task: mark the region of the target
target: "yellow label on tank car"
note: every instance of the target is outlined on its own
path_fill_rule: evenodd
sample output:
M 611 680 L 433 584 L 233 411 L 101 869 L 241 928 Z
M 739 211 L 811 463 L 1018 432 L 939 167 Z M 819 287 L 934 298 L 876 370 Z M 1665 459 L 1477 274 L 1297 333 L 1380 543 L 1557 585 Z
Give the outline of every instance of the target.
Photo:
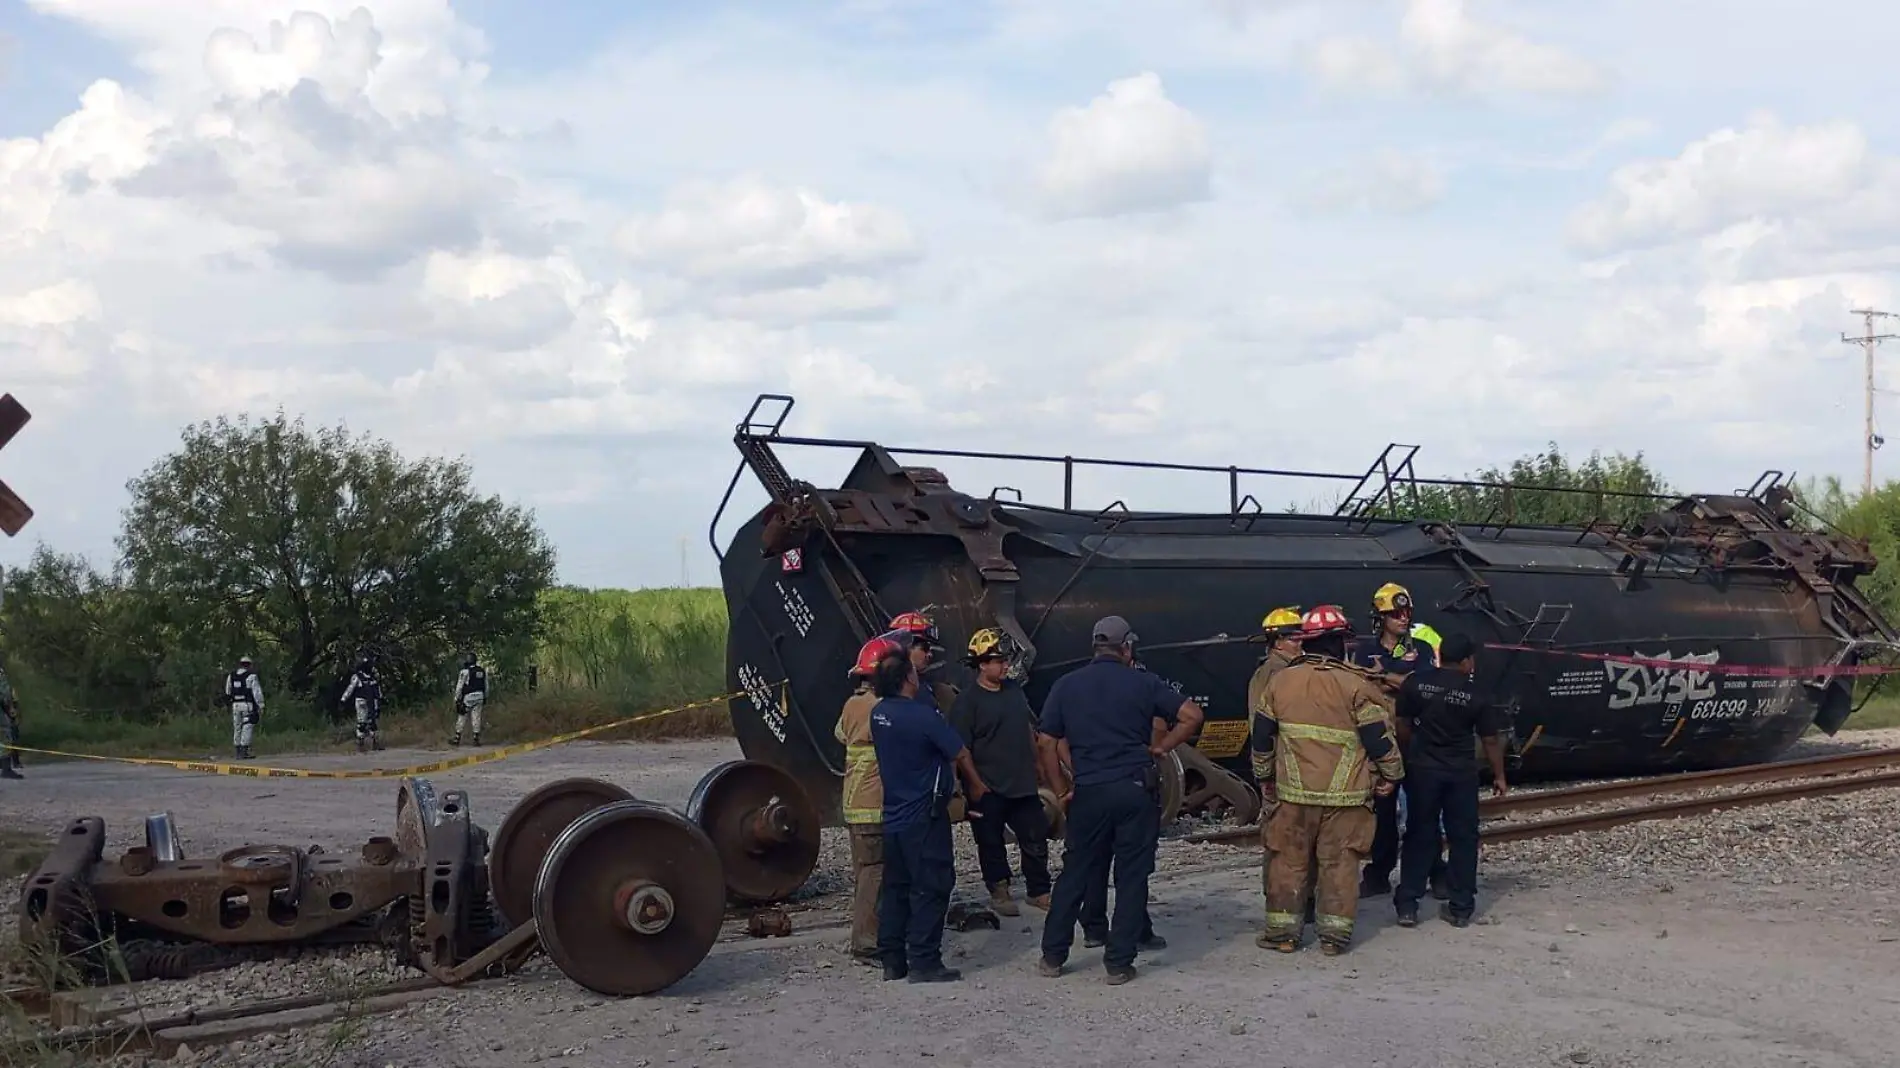
M 1249 734 L 1249 723 L 1244 719 L 1204 722 L 1198 739 L 1192 744 L 1199 752 L 1211 759 L 1220 760 L 1238 756 L 1246 742 Z

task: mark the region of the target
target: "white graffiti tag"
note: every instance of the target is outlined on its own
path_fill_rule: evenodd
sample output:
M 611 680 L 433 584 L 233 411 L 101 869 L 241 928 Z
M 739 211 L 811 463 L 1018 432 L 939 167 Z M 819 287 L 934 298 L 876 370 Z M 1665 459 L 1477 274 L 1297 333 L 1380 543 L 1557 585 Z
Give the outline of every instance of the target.
M 1610 661 L 1605 664 L 1613 690 L 1608 699 L 1609 708 L 1617 710 L 1658 705 L 1676 708 L 1688 701 L 1699 701 L 1715 697 L 1717 690 L 1707 670 L 1682 669 Z M 1703 654 L 1635 653 L 1637 659 L 1658 660 L 1688 665 L 1715 665 L 1719 660 L 1719 650 Z

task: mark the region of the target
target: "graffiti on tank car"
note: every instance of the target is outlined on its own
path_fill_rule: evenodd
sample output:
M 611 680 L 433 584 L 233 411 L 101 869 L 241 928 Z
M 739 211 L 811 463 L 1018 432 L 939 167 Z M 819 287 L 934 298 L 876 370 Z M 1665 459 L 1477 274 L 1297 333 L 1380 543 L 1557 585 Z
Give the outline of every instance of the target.
M 782 582 L 774 582 L 782 599 L 784 611 L 801 638 L 807 637 L 815 624 L 815 613 L 809 606 L 798 589 L 788 587 Z
M 1719 661 L 1720 651 L 1712 651 L 1704 654 L 1634 653 L 1636 657 L 1645 660 L 1658 660 L 1695 666 L 1673 668 L 1609 661 L 1603 663 L 1611 688 L 1607 707 L 1616 710 L 1664 705 L 1676 714 L 1684 704 L 1716 698 L 1717 688 L 1704 665 L 1712 666 Z
M 787 741 L 784 713 L 779 707 L 773 688 L 752 664 L 743 664 L 737 672 L 741 687 L 760 714 L 762 720 L 781 744 Z

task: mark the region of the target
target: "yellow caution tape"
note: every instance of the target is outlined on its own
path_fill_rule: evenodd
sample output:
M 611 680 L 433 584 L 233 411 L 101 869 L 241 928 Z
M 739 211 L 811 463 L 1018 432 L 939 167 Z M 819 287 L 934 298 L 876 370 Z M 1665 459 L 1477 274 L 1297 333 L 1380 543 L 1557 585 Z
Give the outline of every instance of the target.
M 79 759 L 168 768 L 199 773 L 257 778 L 354 779 L 379 779 L 409 777 L 499 761 L 619 728 L 749 695 L 745 690 L 730 693 L 671 708 L 654 711 L 529 742 L 502 747 L 482 753 L 392 769 L 316 770 L 214 762 L 99 755 L 0 744 L 0 750 Z M 787 682 L 779 684 L 782 703 Z

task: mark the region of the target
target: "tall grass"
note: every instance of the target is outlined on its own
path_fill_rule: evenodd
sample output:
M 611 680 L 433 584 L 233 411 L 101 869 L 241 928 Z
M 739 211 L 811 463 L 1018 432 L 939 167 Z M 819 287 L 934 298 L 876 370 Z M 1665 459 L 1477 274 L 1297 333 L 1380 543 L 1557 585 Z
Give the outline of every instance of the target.
M 530 693 L 524 680 L 491 673 L 491 696 L 484 713 L 485 746 L 529 740 L 716 697 L 725 692 L 726 609 L 719 589 L 599 590 L 560 588 L 545 595 L 550 627 L 535 655 L 539 685 Z M 23 746 L 106 755 L 217 757 L 230 753 L 230 716 L 223 708 L 154 722 L 135 722 L 106 710 L 66 707 L 29 672 L 14 676 L 23 704 Z M 254 742 L 259 757 L 352 745 L 352 724 L 347 718 L 331 719 L 285 698 L 266 680 L 266 710 Z M 385 746 L 445 746 L 455 723 L 449 694 L 442 697 L 418 707 L 385 709 L 380 727 Z M 591 736 L 593 740 L 722 736 L 731 733 L 725 702 Z M 45 758 L 27 755 L 29 765 Z

